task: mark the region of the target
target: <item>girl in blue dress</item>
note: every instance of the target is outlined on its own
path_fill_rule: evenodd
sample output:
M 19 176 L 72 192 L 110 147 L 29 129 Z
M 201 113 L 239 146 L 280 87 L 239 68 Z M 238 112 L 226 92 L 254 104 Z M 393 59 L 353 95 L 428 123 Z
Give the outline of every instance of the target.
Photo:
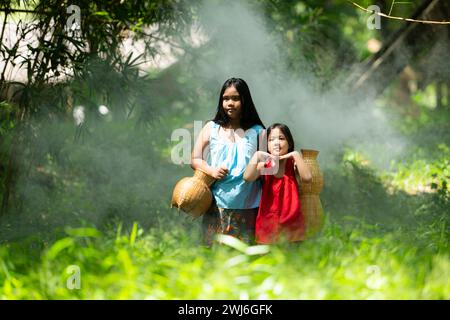
M 254 240 L 255 223 L 260 200 L 261 186 L 260 181 L 250 182 L 244 182 L 243 174 L 251 158 L 258 148 L 258 138 L 264 131 L 264 126 L 255 108 L 248 86 L 245 81 L 239 78 L 231 78 L 226 81 L 222 87 L 219 98 L 216 115 L 212 121 L 207 122 L 200 132 L 194 147 L 191 158 L 191 168 L 202 170 L 216 179 L 211 188 L 214 200 L 210 209 L 204 214 L 202 223 L 204 243 L 211 245 L 215 234 L 228 234 L 248 243 Z

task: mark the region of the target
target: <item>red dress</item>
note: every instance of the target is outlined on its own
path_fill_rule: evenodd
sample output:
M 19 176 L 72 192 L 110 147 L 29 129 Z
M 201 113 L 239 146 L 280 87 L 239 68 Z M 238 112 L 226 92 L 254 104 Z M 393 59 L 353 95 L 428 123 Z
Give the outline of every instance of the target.
M 298 192 L 298 184 L 295 177 L 294 162 L 293 158 L 287 158 L 285 166 L 285 172 L 282 178 L 278 178 L 273 175 L 261 175 L 263 182 L 261 200 L 256 221 L 256 242 L 262 244 L 269 244 L 277 241 L 283 238 L 291 242 L 303 240 L 305 227 L 303 214 L 301 210 L 301 205 Z M 268 162 L 264 165 L 267 169 L 272 163 Z

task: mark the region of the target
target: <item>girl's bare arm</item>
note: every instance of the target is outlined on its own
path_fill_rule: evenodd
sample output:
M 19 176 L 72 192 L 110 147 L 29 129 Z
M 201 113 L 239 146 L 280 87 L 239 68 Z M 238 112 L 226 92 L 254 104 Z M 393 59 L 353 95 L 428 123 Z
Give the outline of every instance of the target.
M 256 151 L 253 155 L 248 165 L 247 166 L 243 176 L 243 179 L 248 182 L 252 182 L 258 179 L 259 175 L 260 176 L 258 168 L 259 161 L 258 160 L 259 156 L 258 155 L 259 151 Z
M 203 154 L 205 149 L 209 144 L 211 122 L 208 122 L 202 129 L 199 134 L 194 146 L 191 156 L 191 168 L 194 170 L 199 169 L 205 172 L 210 175 L 216 179 L 222 179 L 228 173 L 228 169 L 222 168 L 214 168 L 208 165 L 206 161 L 203 158 Z
M 191 154 L 191 168 L 194 170 L 199 169 L 204 171 L 209 174 L 211 173 L 212 169 L 206 162 L 203 158 L 203 153 L 205 149 L 209 144 L 210 132 L 210 123 L 207 123 L 202 129 L 199 134 L 195 143 L 193 150 Z
M 307 165 L 303 159 L 302 155 L 297 151 L 295 151 L 294 155 L 294 159 L 298 173 L 302 181 L 306 182 L 310 182 L 312 179 L 312 175 L 311 170 L 308 165 Z
M 310 182 L 312 179 L 312 175 L 311 171 L 309 167 L 304 161 L 302 156 L 298 151 L 294 151 L 292 152 L 287 154 L 280 157 L 280 159 L 288 158 L 291 157 L 294 159 L 294 163 L 297 170 L 296 170 L 298 174 L 298 179 L 304 182 Z
M 271 155 L 265 152 L 261 151 L 256 151 L 247 166 L 243 176 L 244 180 L 248 182 L 252 182 L 256 180 L 260 177 L 261 173 L 261 171 L 264 167 L 265 162 Z

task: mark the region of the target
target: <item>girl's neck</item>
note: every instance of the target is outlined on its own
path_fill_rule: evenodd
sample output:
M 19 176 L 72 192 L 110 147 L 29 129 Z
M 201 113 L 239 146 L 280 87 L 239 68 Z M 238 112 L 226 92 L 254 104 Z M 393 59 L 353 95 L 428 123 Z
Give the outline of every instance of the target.
M 241 128 L 240 119 L 230 119 L 230 120 L 226 127 L 228 128 L 235 129 Z

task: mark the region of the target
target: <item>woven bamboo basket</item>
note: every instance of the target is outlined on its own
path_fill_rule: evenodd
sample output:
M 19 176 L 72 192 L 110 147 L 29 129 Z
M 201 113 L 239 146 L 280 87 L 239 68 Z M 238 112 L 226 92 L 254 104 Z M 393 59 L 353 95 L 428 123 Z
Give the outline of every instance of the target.
M 301 181 L 300 188 L 300 199 L 305 221 L 305 231 L 306 237 L 310 237 L 320 231 L 324 222 L 324 215 L 322 206 L 319 195 L 324 185 L 324 178 L 317 161 L 317 157 L 319 153 L 317 150 L 301 149 L 303 159 L 310 168 L 312 173 L 312 181 L 307 183 Z
M 183 178 L 175 185 L 172 196 L 171 207 L 175 207 L 191 215 L 195 218 L 197 218 L 204 214 L 209 208 L 211 206 L 213 198 L 209 187 L 214 183 L 215 179 L 203 171 L 198 169 L 196 169 L 193 177 L 187 177 Z

